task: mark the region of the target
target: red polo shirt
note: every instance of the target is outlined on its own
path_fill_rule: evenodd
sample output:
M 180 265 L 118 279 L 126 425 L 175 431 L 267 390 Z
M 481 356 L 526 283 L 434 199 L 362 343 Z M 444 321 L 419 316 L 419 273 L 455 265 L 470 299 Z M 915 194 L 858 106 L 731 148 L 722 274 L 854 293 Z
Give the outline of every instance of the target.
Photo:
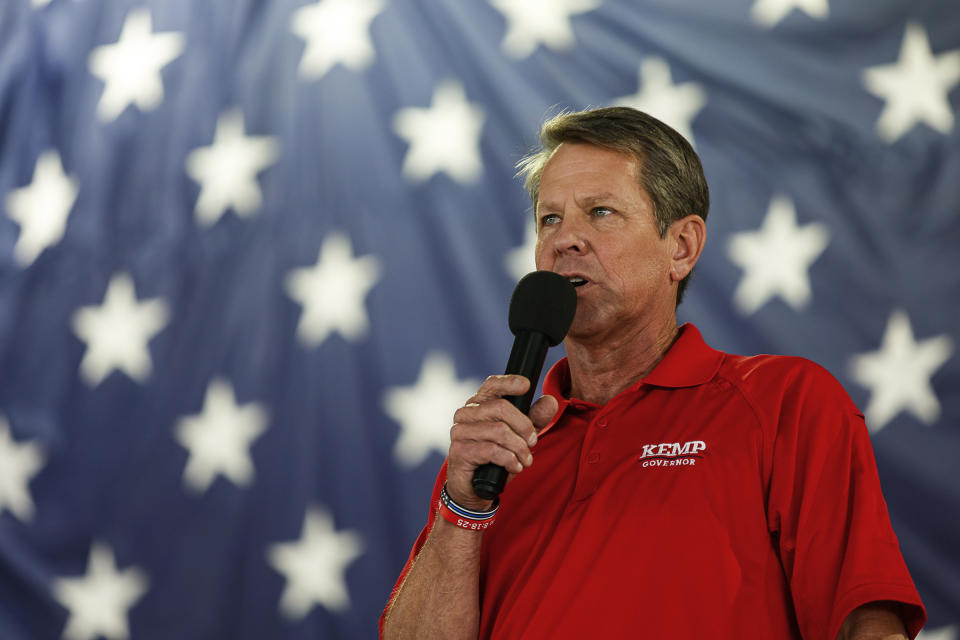
M 922 604 L 904 563 L 888 518 L 863 417 L 831 374 L 804 359 L 765 355 L 746 357 L 724 354 L 705 345 L 696 327 L 688 324 L 653 372 L 602 406 L 567 398 L 570 371 L 564 359 L 545 378 L 544 391 L 561 401 L 556 419 L 543 430 L 534 451 L 534 464 L 516 477 L 504 491 L 496 524 L 484 533 L 480 574 L 481 638 L 530 639 L 589 637 L 834 639 L 845 617 L 858 605 L 877 600 L 902 601 L 909 632 L 914 637 L 926 619 Z M 421 548 L 437 514 L 433 511 L 411 554 L 411 561 Z M 445 465 L 434 488 L 433 505 L 445 478 Z

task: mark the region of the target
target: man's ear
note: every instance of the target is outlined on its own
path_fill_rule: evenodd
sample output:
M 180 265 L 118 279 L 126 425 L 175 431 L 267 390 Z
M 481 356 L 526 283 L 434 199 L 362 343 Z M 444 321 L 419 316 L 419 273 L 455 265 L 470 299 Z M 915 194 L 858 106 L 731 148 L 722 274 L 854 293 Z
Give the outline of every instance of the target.
M 693 269 L 700 256 L 705 245 L 706 237 L 706 229 L 705 222 L 700 216 L 691 214 L 673 223 L 667 231 L 673 246 L 672 261 L 670 276 L 672 280 L 678 282 L 688 275 Z

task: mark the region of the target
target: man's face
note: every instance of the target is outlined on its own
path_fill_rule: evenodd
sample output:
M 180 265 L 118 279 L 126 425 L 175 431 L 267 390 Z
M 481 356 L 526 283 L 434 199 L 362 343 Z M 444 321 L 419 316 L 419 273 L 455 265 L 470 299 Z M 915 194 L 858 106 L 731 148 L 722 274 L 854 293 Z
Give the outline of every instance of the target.
M 577 339 L 613 339 L 643 331 L 674 312 L 676 287 L 670 276 L 670 243 L 659 236 L 652 201 L 640 184 L 638 161 L 631 156 L 588 144 L 564 143 L 557 150 L 542 172 L 536 216 L 538 229 L 536 259 L 537 269 L 553 271 L 572 278 L 578 295 L 578 309 L 568 336 Z

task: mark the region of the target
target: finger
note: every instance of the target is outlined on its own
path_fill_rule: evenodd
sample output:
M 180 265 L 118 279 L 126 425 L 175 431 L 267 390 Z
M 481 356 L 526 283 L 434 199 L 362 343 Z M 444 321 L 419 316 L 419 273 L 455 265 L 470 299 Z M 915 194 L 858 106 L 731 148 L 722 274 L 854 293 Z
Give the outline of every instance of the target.
M 529 417 L 536 430 L 541 430 L 554 419 L 559 408 L 559 403 L 556 398 L 550 395 L 545 395 L 540 398 L 532 405 L 529 413 Z
M 502 467 L 511 473 L 519 473 L 532 462 L 532 456 L 528 453 L 527 464 L 522 463 L 515 453 L 491 441 L 466 441 L 460 440 L 451 443 L 449 454 L 449 465 L 453 473 L 454 469 L 464 469 L 469 471 L 471 476 L 476 468 L 487 463 L 491 463 Z
M 498 447 L 511 453 L 521 465 L 520 469 L 512 467 L 516 472 L 533 463 L 532 456 L 527 439 L 518 434 L 507 424 L 500 422 L 490 422 L 486 423 L 457 423 L 451 429 L 451 444 L 469 446 L 493 443 Z M 470 463 L 483 464 L 495 460 L 480 460 L 474 457 L 472 452 L 468 451 Z M 477 451 L 486 451 L 482 447 L 478 447 Z
M 497 375 L 489 376 L 483 383 L 477 393 L 468 400 L 468 404 L 479 403 L 492 399 L 507 396 L 523 395 L 529 389 L 530 381 L 526 378 L 519 375 L 512 374 L 510 375 Z
M 454 424 L 489 423 L 504 423 L 529 444 L 535 442 L 536 430 L 530 419 L 516 408 L 511 402 L 502 398 L 497 398 L 478 404 L 470 404 L 457 410 L 454 415 Z

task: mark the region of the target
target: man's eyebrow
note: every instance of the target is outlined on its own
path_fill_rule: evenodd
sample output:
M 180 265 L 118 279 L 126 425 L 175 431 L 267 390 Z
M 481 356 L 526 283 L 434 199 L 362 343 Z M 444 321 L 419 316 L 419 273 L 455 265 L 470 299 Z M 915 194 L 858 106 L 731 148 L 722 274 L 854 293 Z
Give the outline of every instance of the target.
M 548 210 L 555 211 L 562 208 L 554 203 L 546 201 L 541 198 L 537 201 L 535 209 L 535 213 L 539 214 L 541 210 Z
M 586 195 L 577 199 L 577 204 L 582 207 L 594 205 L 599 203 L 608 202 L 615 203 L 619 202 L 619 198 L 614 194 L 610 192 L 601 192 L 599 193 Z M 554 211 L 563 208 L 555 203 L 540 199 L 537 203 L 537 211 L 539 212 L 541 208 Z
M 603 192 L 584 196 L 578 201 L 582 205 L 591 205 L 603 202 L 616 202 L 620 200 L 613 194 L 609 192 Z

